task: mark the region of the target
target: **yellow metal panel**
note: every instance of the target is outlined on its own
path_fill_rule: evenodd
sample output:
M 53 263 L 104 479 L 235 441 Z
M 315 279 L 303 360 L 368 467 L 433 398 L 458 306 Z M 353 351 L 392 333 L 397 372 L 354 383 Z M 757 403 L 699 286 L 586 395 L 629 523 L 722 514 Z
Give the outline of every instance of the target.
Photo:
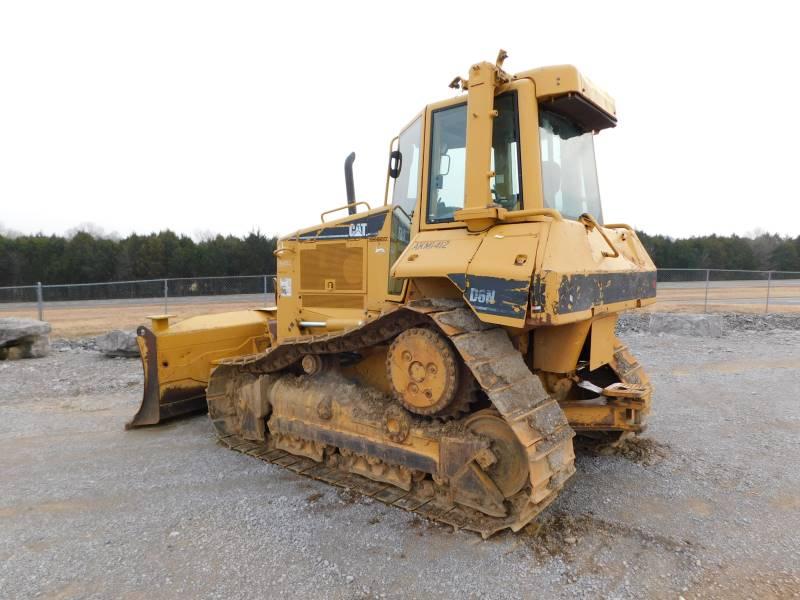
M 534 333 L 533 367 L 538 370 L 557 373 L 568 373 L 574 371 L 591 325 L 591 321 L 582 321 L 565 325 L 538 328 Z
M 491 158 L 493 123 L 495 117 L 494 100 L 497 69 L 494 65 L 484 62 L 472 66 L 470 70 L 467 109 L 464 208 L 482 208 L 492 203 L 489 181 L 493 174 L 491 170 Z
M 612 314 L 593 321 L 591 329 L 590 356 L 590 370 L 593 371 L 603 365 L 610 363 L 613 358 L 615 338 L 615 328 L 617 321 L 617 314 Z
M 302 297 L 303 307 L 330 308 L 345 308 L 364 309 L 365 296 L 362 294 L 312 294 L 305 293 Z
M 299 257 L 298 253 L 301 243 L 285 239 L 278 242 L 277 257 L 277 274 L 276 297 L 278 309 L 278 320 L 277 335 L 279 343 L 283 338 L 298 334 L 295 323 L 298 317 L 300 308 L 298 299 L 299 293 Z
M 535 209 L 544 207 L 543 202 L 541 176 L 541 150 L 539 136 L 539 126 L 538 105 L 536 99 L 536 89 L 531 80 L 526 79 L 519 81 L 515 81 L 510 87 L 516 90 L 518 95 L 518 116 L 519 124 L 522 189 L 523 209 Z
M 655 267 L 636 237 L 625 230 L 603 228 L 609 242 L 596 230 L 588 230 L 586 226 L 576 221 L 565 220 L 549 223 L 547 241 L 540 252 L 541 256 L 534 282 L 534 295 L 538 303 L 531 311 L 530 320 L 532 324 L 560 324 L 591 318 L 594 314 L 646 305 L 655 301 L 655 289 L 639 290 L 637 285 L 654 284 Z M 606 256 L 611 249 L 609 241 L 619 256 Z M 628 294 L 619 294 L 621 286 L 629 286 Z
M 465 298 L 483 321 L 497 323 L 520 327 L 524 326 L 527 313 L 531 276 L 534 267 L 539 241 L 539 233 L 544 224 L 538 223 L 521 223 L 512 225 L 500 225 L 492 228 L 482 236 L 483 240 L 468 267 L 465 285 Z
M 164 386 L 187 380 L 207 382 L 211 361 L 228 356 L 252 353 L 265 350 L 268 345 L 267 321 L 269 316 L 259 310 L 223 313 L 193 317 L 171 326 L 167 330 L 157 334 L 159 382 Z
M 643 427 L 640 421 L 639 411 L 611 405 L 583 405 L 579 402 L 560 404 L 572 428 L 577 431 L 641 431 Z
M 439 277 L 446 276 L 451 273 L 465 273 L 468 264 L 481 242 L 482 236 L 468 233 L 465 229 L 451 229 L 436 231 L 425 231 L 416 235 L 395 264 L 393 276 L 405 278 L 424 277 Z
M 266 320 L 266 316 L 261 311 L 255 310 L 238 311 L 195 316 L 173 324 L 169 324 L 167 330 L 169 334 L 163 337 L 164 341 L 159 343 L 167 343 L 166 339 L 173 339 L 171 335 L 190 331 L 195 334 L 205 330 L 213 330 L 223 327 L 227 329 L 243 326 L 247 327 L 251 326 L 262 327 Z

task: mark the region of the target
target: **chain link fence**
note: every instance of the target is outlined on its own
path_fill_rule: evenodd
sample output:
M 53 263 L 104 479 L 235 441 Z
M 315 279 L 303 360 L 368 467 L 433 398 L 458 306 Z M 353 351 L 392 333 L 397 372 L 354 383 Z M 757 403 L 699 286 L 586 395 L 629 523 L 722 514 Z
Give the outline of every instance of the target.
M 703 269 L 658 269 L 658 304 L 665 308 L 684 308 L 704 311 L 757 312 L 800 312 L 800 272 Z
M 26 286 L 0 287 L 0 311 L 22 313 L 43 318 L 48 308 L 89 308 L 93 306 L 135 305 L 152 304 L 154 312 L 169 312 L 171 306 L 193 303 L 252 303 L 256 305 L 274 304 L 274 275 L 175 278 L 80 284 L 43 284 Z M 724 270 L 714 269 L 658 269 L 658 304 L 667 310 L 753 312 L 800 312 L 800 272 Z
M 42 320 L 47 309 L 75 308 L 88 308 L 93 306 L 136 305 L 153 304 L 167 314 L 171 306 L 188 303 L 251 302 L 259 304 L 274 304 L 274 275 L 254 275 L 187 278 L 175 278 L 79 284 L 40 284 L 28 286 L 0 287 L 0 311 L 28 312 Z

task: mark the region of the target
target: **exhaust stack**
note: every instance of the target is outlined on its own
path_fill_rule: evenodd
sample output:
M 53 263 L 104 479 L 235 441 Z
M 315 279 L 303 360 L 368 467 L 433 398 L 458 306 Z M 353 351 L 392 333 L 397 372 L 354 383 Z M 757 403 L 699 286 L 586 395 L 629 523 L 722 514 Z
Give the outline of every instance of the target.
M 354 152 L 351 152 L 346 159 L 344 166 L 346 190 L 348 209 L 349 214 L 355 214 L 355 196 L 353 172 L 353 166 L 356 156 Z

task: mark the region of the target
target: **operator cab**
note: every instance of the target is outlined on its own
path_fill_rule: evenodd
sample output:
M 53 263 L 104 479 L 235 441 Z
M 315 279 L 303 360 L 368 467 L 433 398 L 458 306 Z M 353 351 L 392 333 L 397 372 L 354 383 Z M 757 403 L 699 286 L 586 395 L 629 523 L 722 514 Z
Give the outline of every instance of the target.
M 616 125 L 612 100 L 594 87 L 571 66 L 560 66 L 534 70 L 517 75 L 499 89 L 494 98 L 494 110 L 498 112 L 492 123 L 487 196 L 487 205 L 511 211 L 530 209 L 554 209 L 567 219 L 576 220 L 586 212 L 602 225 L 602 212 L 596 168 L 593 136 L 598 130 Z M 466 207 L 465 189 L 467 156 L 467 96 L 463 95 L 429 106 L 400 133 L 397 144 L 400 169 L 393 186 L 392 203 L 414 218 L 415 230 L 464 227 L 457 219 L 456 213 Z

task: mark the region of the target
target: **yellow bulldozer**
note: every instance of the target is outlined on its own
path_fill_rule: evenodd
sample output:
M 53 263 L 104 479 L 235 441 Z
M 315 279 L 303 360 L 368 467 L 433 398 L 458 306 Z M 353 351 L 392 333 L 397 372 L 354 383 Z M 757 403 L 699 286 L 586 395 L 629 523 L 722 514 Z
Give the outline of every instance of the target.
M 384 202 L 376 208 L 355 199 L 351 155 L 346 162 L 347 205 L 322 213 L 319 223 L 281 238 L 277 246 L 276 306 L 196 317 L 170 325 L 170 315 L 151 316 L 152 326 L 138 328 L 145 380 L 142 405 L 128 427 L 151 426 L 169 418 L 206 409 L 222 443 L 232 449 L 446 524 L 488 535 L 506 528 L 518 531 L 550 504 L 574 471 L 573 437 L 577 434 L 611 441 L 643 431 L 652 391 L 646 374 L 615 333 L 618 312 L 655 302 L 656 269 L 630 225 L 603 223 L 592 136 L 616 125 L 615 102 L 572 66 L 550 66 L 511 75 L 503 70 L 505 51 L 496 60 L 472 65 L 466 78 L 453 79 L 454 97 L 428 105 L 391 141 Z

